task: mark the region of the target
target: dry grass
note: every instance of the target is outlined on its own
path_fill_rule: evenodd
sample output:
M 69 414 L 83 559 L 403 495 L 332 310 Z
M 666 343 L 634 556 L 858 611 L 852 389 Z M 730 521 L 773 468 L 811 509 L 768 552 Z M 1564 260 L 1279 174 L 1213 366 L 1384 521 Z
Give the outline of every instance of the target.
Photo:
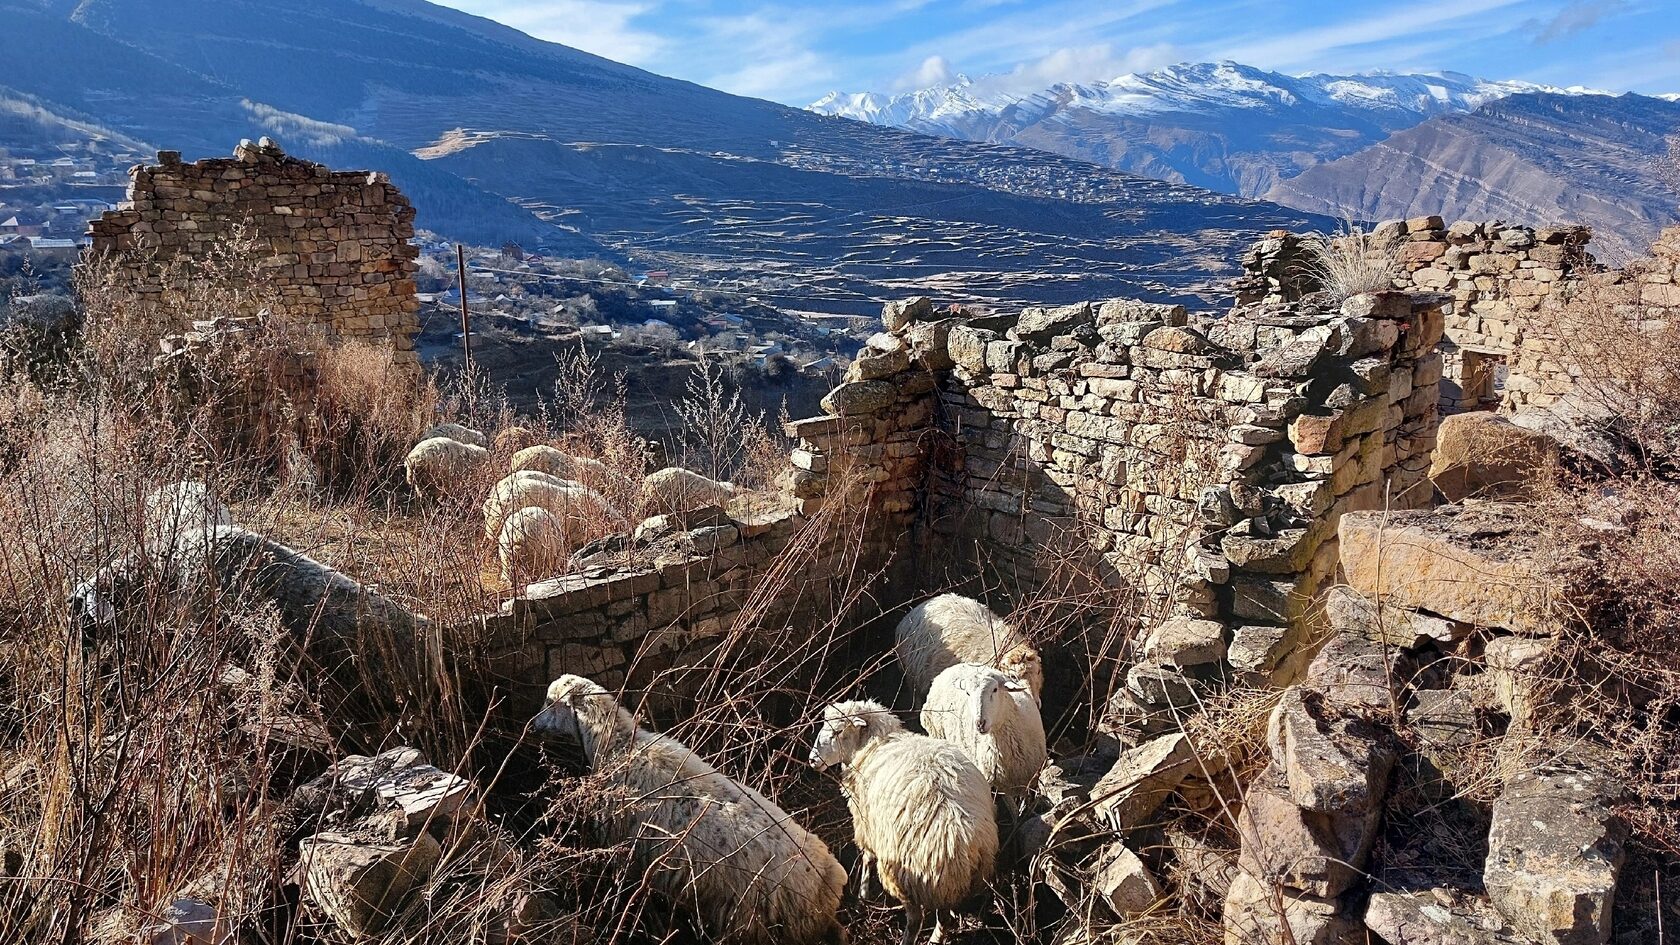
M 1401 242 L 1397 236 L 1388 232 L 1368 231 L 1348 219 L 1339 233 L 1328 235 L 1314 234 L 1304 240 L 1303 245 L 1308 257 L 1306 268 L 1322 289 L 1339 301 L 1361 294 L 1391 289 L 1401 270 L 1398 254 Z

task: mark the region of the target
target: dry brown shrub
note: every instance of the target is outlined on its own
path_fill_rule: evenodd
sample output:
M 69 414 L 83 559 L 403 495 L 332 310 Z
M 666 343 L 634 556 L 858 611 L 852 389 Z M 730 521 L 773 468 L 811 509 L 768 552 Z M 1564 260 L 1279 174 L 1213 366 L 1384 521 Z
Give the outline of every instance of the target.
M 1344 221 L 1341 231 L 1330 235 L 1314 234 L 1302 241 L 1308 257 L 1306 268 L 1322 290 L 1329 292 L 1336 300 L 1345 300 L 1357 295 L 1391 289 L 1401 270 L 1398 254 L 1401 242 L 1395 233 L 1364 229 L 1350 219 Z

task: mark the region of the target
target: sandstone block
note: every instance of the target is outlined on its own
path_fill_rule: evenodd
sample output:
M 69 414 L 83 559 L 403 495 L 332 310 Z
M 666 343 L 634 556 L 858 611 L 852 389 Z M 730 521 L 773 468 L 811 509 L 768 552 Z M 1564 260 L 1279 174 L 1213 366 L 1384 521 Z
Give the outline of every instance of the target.
M 1490 901 L 1515 929 L 1547 945 L 1600 945 L 1608 940 L 1616 883 L 1624 858 L 1625 827 L 1610 808 L 1616 792 L 1607 778 L 1586 768 L 1562 763 L 1518 773 L 1494 805 L 1484 877 Z
M 1521 427 L 1493 413 L 1478 411 L 1447 416 L 1440 422 L 1429 477 L 1449 503 L 1471 497 L 1486 498 L 1519 497 L 1528 493 L 1558 461 L 1560 450 L 1558 442 L 1545 433 Z

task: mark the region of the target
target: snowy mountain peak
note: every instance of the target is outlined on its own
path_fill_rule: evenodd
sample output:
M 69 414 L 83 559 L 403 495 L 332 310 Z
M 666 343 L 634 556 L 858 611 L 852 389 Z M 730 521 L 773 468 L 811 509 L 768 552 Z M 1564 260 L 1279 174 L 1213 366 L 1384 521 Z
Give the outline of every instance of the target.
M 1014 142 L 1138 173 L 1251 196 L 1319 161 L 1334 159 L 1437 116 L 1469 112 L 1487 103 L 1520 93 L 1594 94 L 1585 89 L 1564 89 L 1513 80 L 1491 81 L 1456 72 L 1286 75 L 1227 60 L 1218 62 L 1189 62 L 1101 81 L 1034 86 L 1017 74 L 962 77 L 948 84 L 890 95 L 832 93 L 810 106 L 811 111 L 953 138 L 986 142 Z

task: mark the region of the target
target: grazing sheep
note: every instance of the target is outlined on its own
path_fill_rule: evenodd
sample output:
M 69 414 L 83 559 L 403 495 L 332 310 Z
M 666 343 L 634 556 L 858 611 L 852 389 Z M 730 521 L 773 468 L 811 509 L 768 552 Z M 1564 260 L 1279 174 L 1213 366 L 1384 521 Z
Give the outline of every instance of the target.
M 163 563 L 177 557 L 191 557 L 200 549 L 217 528 L 233 524 L 229 511 L 202 481 L 188 480 L 173 483 L 160 487 L 148 495 L 144 503 L 141 551 L 151 560 Z
M 622 516 L 599 494 L 574 481 L 565 480 L 532 470 L 525 470 L 510 475 L 493 487 L 483 506 L 486 538 L 499 540 L 506 519 L 519 509 L 533 507 L 545 509 L 562 518 L 569 544 L 576 545 L 586 540 L 589 525 L 610 521 L 622 521 Z
M 504 521 L 498 537 L 498 553 L 504 579 L 516 593 L 528 582 L 552 577 L 565 567 L 571 547 L 563 519 L 544 508 L 526 507 L 513 512 Z
M 715 481 L 699 474 L 679 467 L 668 467 L 649 475 L 643 483 L 642 492 L 645 515 L 677 513 L 703 507 L 725 505 L 737 490 L 732 483 Z
M 479 431 L 456 423 L 448 422 L 435 425 L 421 435 L 418 441 L 422 441 L 436 437 L 444 437 L 483 448 L 488 448 L 492 443 L 485 434 Z
M 1040 654 L 1015 628 L 997 616 L 980 601 L 954 594 L 944 594 L 924 602 L 910 611 L 896 627 L 896 650 L 907 676 L 921 694 L 925 696 L 939 672 L 956 663 L 969 662 L 993 666 L 1026 682 L 1031 689 L 1035 701 L 1042 705 L 1043 669 Z
M 864 877 L 877 872 L 886 890 L 906 905 L 907 923 L 901 945 L 913 945 L 931 912 L 935 925 L 931 941 L 942 942 L 950 913 L 992 875 L 998 847 L 996 818 L 989 783 L 962 750 L 946 741 L 907 732 L 887 709 L 871 700 L 830 704 L 811 751 L 811 763 L 819 769 L 843 765 L 842 785 L 854 822 L 854 837 L 862 853 Z
M 538 432 L 528 427 L 515 425 L 503 429 L 496 434 L 493 443 L 493 451 L 499 456 L 510 456 L 542 442 L 542 437 Z
M 960 748 L 987 778 L 995 792 L 1009 799 L 1013 810 L 1018 811 L 1047 760 L 1046 736 L 1038 706 L 1025 682 L 999 670 L 975 663 L 960 663 L 943 669 L 934 681 L 920 716 L 926 734 L 949 742 Z
M 847 874 L 823 843 L 767 798 L 718 771 L 676 740 L 643 730 L 603 687 L 581 676 L 564 675 L 550 684 L 547 707 L 532 720 L 536 731 L 581 742 L 590 767 L 629 794 L 628 809 L 610 825 L 618 840 L 632 840 L 638 868 L 672 901 L 692 907 L 705 930 L 715 938 L 754 945 L 842 941 L 837 912 Z
M 419 443 L 408 453 L 404 461 L 407 480 L 417 494 L 433 498 L 442 498 L 458 492 L 462 483 L 487 466 L 491 453 L 483 447 L 442 436 L 434 436 Z
M 634 486 L 628 478 L 593 458 L 573 456 L 551 446 L 536 444 L 512 455 L 511 471 L 515 473 L 523 471 L 538 471 L 563 479 L 575 480 L 599 491 L 611 491 L 628 495 L 634 491 Z

